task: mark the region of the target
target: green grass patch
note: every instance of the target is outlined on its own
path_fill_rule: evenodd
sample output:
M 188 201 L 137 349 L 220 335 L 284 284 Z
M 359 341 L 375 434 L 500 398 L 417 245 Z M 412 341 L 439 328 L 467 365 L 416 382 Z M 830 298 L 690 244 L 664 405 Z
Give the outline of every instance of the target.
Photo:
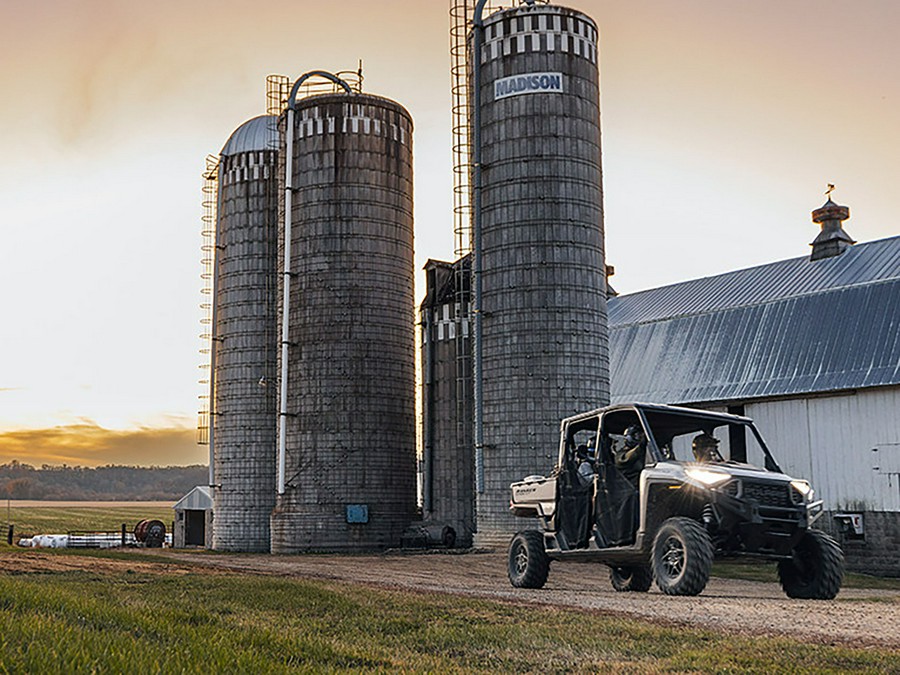
M 141 519 L 157 519 L 163 521 L 169 531 L 175 513 L 170 507 L 146 506 L 92 506 L 41 506 L 13 507 L 10 512 L 10 521 L 14 526 L 15 538 L 39 534 L 64 534 L 70 531 L 112 532 L 119 531 L 124 522 L 130 532 Z M 0 502 L 0 516 L 6 521 L 5 505 Z M 6 532 L 4 528 L 4 541 Z
M 883 672 L 895 666 L 898 652 L 874 648 L 808 645 L 795 640 L 731 636 L 703 630 L 661 626 L 588 612 L 465 598 L 449 595 L 378 590 L 342 583 L 202 572 L 175 575 L 130 571 L 125 565 L 120 571 L 70 571 L 35 574 L 0 575 L 0 672 L 230 673 L 403 671 L 410 672 L 788 672 L 796 673 Z

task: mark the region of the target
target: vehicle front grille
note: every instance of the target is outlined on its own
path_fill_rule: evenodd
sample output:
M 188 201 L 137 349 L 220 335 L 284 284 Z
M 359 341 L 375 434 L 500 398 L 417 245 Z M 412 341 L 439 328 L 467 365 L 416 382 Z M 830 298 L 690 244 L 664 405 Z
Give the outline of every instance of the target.
M 792 502 L 790 496 L 789 485 L 781 483 L 769 483 L 744 481 L 743 486 L 742 495 L 744 499 L 757 501 L 759 505 L 765 506 L 782 507 L 792 507 Z

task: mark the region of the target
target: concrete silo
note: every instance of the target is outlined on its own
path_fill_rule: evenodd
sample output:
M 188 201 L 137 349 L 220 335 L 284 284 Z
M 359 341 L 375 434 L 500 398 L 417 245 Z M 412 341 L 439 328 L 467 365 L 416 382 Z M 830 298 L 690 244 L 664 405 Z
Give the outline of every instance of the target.
M 426 293 L 420 307 L 422 363 L 422 506 L 424 525 L 429 526 L 444 524 L 454 528 L 456 546 L 471 546 L 475 529 L 474 467 L 473 457 L 472 424 L 470 299 L 471 255 L 452 263 L 430 260 L 426 265 Z
M 296 84 L 281 122 L 284 130 L 285 220 L 281 243 L 283 302 L 280 396 L 280 421 L 278 496 L 271 523 L 273 553 L 313 550 L 354 550 L 395 546 L 415 514 L 415 459 L 412 168 L 412 121 L 406 109 L 385 98 L 353 92 L 312 96 L 295 100 L 304 75 Z
M 478 544 L 507 543 L 509 533 L 520 527 L 508 513 L 509 482 L 551 468 L 558 450 L 558 425 L 561 418 L 608 402 L 608 340 L 602 199 L 597 26 L 591 18 L 573 9 L 531 3 L 480 18 L 483 0 L 476 11 L 471 68 L 473 75 L 473 217 L 475 321 L 475 434 Z
M 277 136 L 276 117 L 262 116 L 247 121 L 234 132 L 222 150 L 219 165 L 218 213 L 215 246 L 212 364 L 214 381 L 212 437 L 214 460 L 214 495 L 213 549 L 239 551 L 268 551 L 270 545 L 269 518 L 275 502 L 276 441 L 277 287 L 278 185 L 276 151 L 272 142 Z

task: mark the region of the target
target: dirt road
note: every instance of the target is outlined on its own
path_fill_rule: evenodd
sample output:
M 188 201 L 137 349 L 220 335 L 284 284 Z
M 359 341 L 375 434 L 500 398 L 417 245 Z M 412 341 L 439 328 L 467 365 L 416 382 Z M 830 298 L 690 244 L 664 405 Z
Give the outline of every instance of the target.
M 352 556 L 326 555 L 289 556 L 205 554 L 166 550 L 159 555 L 184 563 L 233 571 L 283 576 L 337 580 L 412 591 L 446 593 L 528 603 L 570 607 L 667 623 L 681 624 L 750 635 L 783 635 L 823 644 L 878 645 L 900 648 L 900 591 L 844 589 L 834 601 L 800 601 L 787 599 L 777 584 L 713 578 L 700 597 L 664 597 L 655 587 L 648 593 L 615 593 L 609 584 L 606 567 L 590 564 L 554 563 L 547 586 L 541 590 L 512 589 L 507 579 L 505 553 L 427 554 L 394 553 Z

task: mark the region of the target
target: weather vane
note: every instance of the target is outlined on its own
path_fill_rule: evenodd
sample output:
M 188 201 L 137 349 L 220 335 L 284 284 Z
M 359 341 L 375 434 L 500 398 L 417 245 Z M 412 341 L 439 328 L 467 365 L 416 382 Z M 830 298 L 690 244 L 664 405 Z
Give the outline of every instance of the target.
M 825 192 L 826 197 L 830 200 L 831 194 L 835 188 L 834 184 L 827 183 L 827 189 Z

